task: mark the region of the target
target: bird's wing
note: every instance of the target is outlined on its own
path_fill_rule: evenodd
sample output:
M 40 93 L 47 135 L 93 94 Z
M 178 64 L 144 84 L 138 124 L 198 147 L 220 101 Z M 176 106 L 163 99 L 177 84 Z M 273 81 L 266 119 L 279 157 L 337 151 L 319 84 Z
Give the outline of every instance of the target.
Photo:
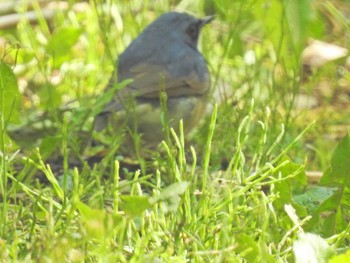
M 210 84 L 210 77 L 206 67 L 203 69 L 195 66 L 191 67 L 186 65 L 188 70 L 185 68 L 180 71 L 176 69 L 176 65 L 169 66 L 152 65 L 144 63 L 140 63 L 129 70 L 124 76 L 119 76 L 123 79 L 130 78 L 134 81 L 123 92 L 131 94 L 137 97 L 143 97 L 154 98 L 159 97 L 160 91 L 165 91 L 168 97 L 177 97 L 185 95 L 200 95 L 205 93 L 208 91 Z

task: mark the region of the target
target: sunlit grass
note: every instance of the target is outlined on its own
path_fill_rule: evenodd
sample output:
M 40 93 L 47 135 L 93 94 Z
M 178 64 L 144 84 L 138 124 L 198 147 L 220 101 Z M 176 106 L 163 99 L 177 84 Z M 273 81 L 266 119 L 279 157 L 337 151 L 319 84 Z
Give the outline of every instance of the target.
M 346 217 L 348 212 L 342 212 L 342 206 L 348 204 L 344 192 L 349 183 L 338 185 L 339 191 L 333 187 L 330 177 L 316 190 L 318 195 L 303 195 L 309 188 L 304 171 L 310 167 L 325 171 L 330 164 L 331 151 L 316 117 L 303 118 L 307 113 L 294 110 L 296 96 L 306 87 L 300 78 L 302 66 L 298 64 L 300 52 L 294 33 L 288 26 L 291 21 L 278 12 L 279 24 L 272 24 L 271 11 L 262 9 L 266 1 L 214 1 L 210 3 L 202 1 L 181 1 L 178 5 L 173 1 L 142 2 L 132 1 L 76 3 L 72 1 L 47 22 L 42 17 L 37 25 L 31 25 L 24 19 L 19 23 L 15 32 L 4 30 L 10 46 L 6 60 L 13 64 L 22 94 L 18 117 L 13 124 L 23 123 L 36 114 L 49 123 L 42 129 L 22 129 L 15 134 L 26 143 L 11 141 L 4 132 L 0 134 L 1 152 L 0 256 L 3 261 L 53 261 L 154 262 L 293 262 L 292 248 L 301 230 L 319 234 L 343 250 L 349 240 Z M 110 135 L 93 131 L 93 118 L 112 94 L 102 95 L 119 55 L 146 25 L 174 7 L 201 16 L 215 13 L 217 17 L 202 33 L 200 47 L 210 67 L 213 83 L 213 98 L 206 117 L 190 139 L 184 136 L 181 122 L 177 133 L 169 128 L 167 140 L 145 158 L 136 147 L 136 154 L 131 157 L 119 152 L 124 133 Z M 349 154 L 346 137 L 336 156 Z M 0 81 L 0 96 L 6 96 L 6 85 Z M 276 13 L 282 6 L 273 0 L 272 9 Z M 4 131 L 6 122 L 2 113 L 0 129 Z M 25 142 L 31 135 L 38 135 L 38 140 Z M 276 26 L 277 33 L 270 30 L 272 25 Z M 36 5 L 35 9 L 40 16 L 41 9 Z M 287 203 L 295 208 L 295 215 L 291 210 Z M 339 211 L 335 217 L 330 211 Z M 339 165 L 333 159 L 333 167 Z M 1 112 L 6 112 L 2 104 Z M 140 139 L 136 133 L 134 140 Z M 15 47 L 19 43 L 19 52 Z

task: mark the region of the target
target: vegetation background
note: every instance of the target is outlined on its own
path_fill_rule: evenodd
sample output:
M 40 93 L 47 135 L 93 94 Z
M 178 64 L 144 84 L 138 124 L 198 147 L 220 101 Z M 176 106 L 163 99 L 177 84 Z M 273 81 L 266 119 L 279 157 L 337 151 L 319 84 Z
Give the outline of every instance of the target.
M 144 1 L 126 0 L 54 1 L 50 0 L 14 1 L 0 0 L 0 7 L 0 131 L 0 201 L 0 257 L 2 262 L 91 262 L 329 262 L 350 262 L 349 242 L 350 194 L 350 139 L 349 135 L 350 111 L 350 63 L 346 56 L 350 37 L 349 23 L 350 5 L 348 1 L 276 0 L 167 0 Z M 118 152 L 124 133 L 113 136 L 92 131 L 93 118 L 113 96 L 103 92 L 119 54 L 146 26 L 160 15 L 171 10 L 185 11 L 200 16 L 216 14 L 216 20 L 202 31 L 200 48 L 208 62 L 213 78 L 212 106 L 203 122 L 189 139 L 170 131 L 169 139 L 146 157 L 140 155 L 128 156 Z

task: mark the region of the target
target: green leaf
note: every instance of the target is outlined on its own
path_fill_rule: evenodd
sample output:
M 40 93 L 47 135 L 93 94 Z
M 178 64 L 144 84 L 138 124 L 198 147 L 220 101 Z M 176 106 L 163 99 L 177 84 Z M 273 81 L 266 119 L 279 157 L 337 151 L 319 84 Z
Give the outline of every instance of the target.
M 93 238 L 102 241 L 109 237 L 111 237 L 115 229 L 120 223 L 123 219 L 123 217 L 119 215 L 115 215 L 106 213 L 106 211 L 97 209 L 93 209 L 81 202 L 79 200 L 77 203 L 77 207 L 79 211 L 81 218 L 81 222 L 86 234 L 89 238 Z
M 330 263 L 341 263 L 350 262 L 350 250 L 347 250 L 345 254 L 338 255 L 331 258 L 329 262 Z
M 329 188 L 326 193 L 324 190 L 323 192 L 325 196 L 321 198 L 319 199 L 323 201 L 313 212 L 312 215 L 312 219 L 304 225 L 304 229 L 312 231 L 317 231 L 324 236 L 328 237 L 340 232 L 346 227 L 348 214 L 346 209 L 349 205 L 349 201 L 347 197 L 349 195 L 346 187 L 343 191 L 337 188 Z M 328 199 L 322 200 L 325 197 Z
M 320 182 L 321 185 L 333 186 L 337 186 L 341 185 L 343 186 L 350 187 L 350 177 L 349 173 L 350 169 L 350 135 L 348 134 L 340 141 L 333 154 L 331 160 L 331 166 L 325 173 L 322 178 Z
M 61 27 L 56 30 L 52 35 L 49 40 L 47 46 L 47 53 L 53 57 L 53 62 L 55 68 L 59 67 L 62 63 L 68 59 L 72 47 L 75 45 L 83 31 L 79 29 L 72 27 Z
M 44 159 L 50 156 L 54 153 L 56 152 L 56 154 L 62 142 L 62 138 L 58 135 L 59 136 L 51 136 L 46 134 L 42 134 L 41 140 L 40 143 L 40 152 L 41 150 L 43 157 L 44 155 Z
M 61 104 L 62 94 L 60 94 L 60 93 L 55 86 L 49 83 L 46 83 L 40 90 L 39 97 L 40 95 L 41 106 L 46 110 L 54 110 L 58 108 Z
M 151 198 L 150 201 L 152 203 L 161 202 L 164 204 L 163 208 L 165 212 L 172 212 L 176 211 L 180 202 L 180 195 L 181 195 L 185 192 L 189 185 L 189 183 L 187 182 L 179 182 L 173 184 L 166 188 L 157 196 Z
M 19 104 L 21 96 L 18 90 L 17 81 L 15 76 L 10 67 L 2 61 L 0 61 L 0 114 L 4 116 L 5 123 L 9 122 L 10 123 L 17 123 L 19 120 Z
M 124 212 L 132 216 L 138 216 L 142 214 L 145 210 L 151 208 L 154 204 L 159 202 L 163 203 L 163 208 L 165 212 L 176 211 L 180 202 L 180 197 L 186 190 L 189 184 L 188 182 L 180 182 L 171 185 L 163 190 L 159 195 L 150 198 L 143 196 L 130 196 L 126 195 L 119 197 L 121 198 L 121 202 L 120 206 Z
M 320 205 L 322 203 L 332 196 L 337 190 L 337 188 L 333 188 L 317 186 L 315 186 L 298 195 L 294 195 L 293 198 L 297 203 L 305 207 L 311 212 L 315 211 Z M 332 209 L 334 208 L 333 206 Z
M 349 182 L 350 160 L 350 140 L 349 135 L 346 135 L 339 143 L 334 152 L 331 159 L 331 166 L 324 174 L 319 184 L 325 187 L 320 194 L 324 197 L 319 197 L 319 201 L 323 201 L 314 211 L 312 215 L 312 220 L 305 225 L 310 229 L 316 229 L 318 227 L 323 236 L 330 236 L 342 231 L 347 224 L 349 215 L 347 207 L 350 207 L 350 198 L 349 200 L 350 192 Z M 328 188 L 327 192 L 323 191 Z
M 35 53 L 32 49 L 26 48 L 18 48 L 20 49 L 16 49 L 12 52 L 14 52 L 13 57 L 14 55 L 17 59 L 17 63 L 30 63 L 35 57 Z
M 257 243 L 252 236 L 250 236 L 246 234 L 240 234 L 235 236 L 235 242 L 237 246 L 236 250 L 242 258 L 243 258 L 248 262 L 257 262 L 259 254 L 259 247 Z
M 273 45 L 276 50 L 280 50 L 278 55 L 284 55 L 287 53 L 288 41 L 286 33 L 285 35 L 286 29 L 286 23 L 285 19 L 283 15 L 283 7 L 282 2 L 278 0 L 270 0 L 267 4 L 265 0 L 258 0 L 256 3 L 256 7 L 254 11 L 255 20 L 260 22 L 262 28 L 263 38 L 272 42 Z
M 308 36 L 309 30 L 309 26 L 312 15 L 312 11 L 311 4 L 312 0 L 284 0 L 283 5 L 285 12 L 290 33 L 294 45 L 294 49 L 298 55 L 300 54 L 305 44 L 306 37 Z
M 334 254 L 334 249 L 331 248 L 326 241 L 319 236 L 311 233 L 300 233 L 297 239 L 294 243 L 293 247 L 293 251 L 295 256 L 295 262 L 311 262 L 326 263 L 330 257 Z
M 128 214 L 134 217 L 137 216 L 141 215 L 145 210 L 151 208 L 152 206 L 149 201 L 149 197 L 141 196 L 137 196 L 123 195 L 125 196 L 120 196 L 121 201 L 120 206 L 123 211 Z
M 290 203 L 298 210 L 298 214 L 306 212 L 293 200 L 293 194 L 300 191 L 307 183 L 303 165 L 298 164 L 294 163 L 286 156 L 279 162 L 282 163 L 288 160 L 288 163 L 284 165 L 275 173 L 274 177 L 277 179 L 281 179 L 285 178 L 287 179 L 275 183 L 275 187 L 276 191 L 280 193 L 279 198 L 275 202 L 275 207 L 282 210 L 284 209 L 284 205 Z M 287 178 L 289 176 L 294 175 L 292 174 L 296 174 L 293 177 Z

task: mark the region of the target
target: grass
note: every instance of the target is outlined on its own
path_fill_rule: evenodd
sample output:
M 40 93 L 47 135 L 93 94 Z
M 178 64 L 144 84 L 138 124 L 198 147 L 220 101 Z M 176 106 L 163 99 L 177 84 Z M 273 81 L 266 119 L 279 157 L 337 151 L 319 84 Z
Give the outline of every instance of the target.
M 337 70 L 339 81 L 348 85 L 348 75 L 339 61 L 315 71 L 306 84 L 301 77 L 300 53 L 307 37 L 337 39 L 340 44 L 346 45 L 347 30 L 340 8 L 332 3 L 293 6 L 294 1 L 221 1 L 199 1 L 161 2 L 144 1 L 142 6 L 136 1 L 92 1 L 85 3 L 68 2 L 66 9 L 58 11 L 49 23 L 41 17 L 42 11 L 35 3 L 33 8 L 41 18 L 34 27 L 24 19 L 13 29 L 2 30 L 6 40 L 0 67 L 1 136 L 0 257 L 2 262 L 87 262 L 302 262 L 297 254 L 305 249 L 321 263 L 336 255 L 331 262 L 346 262 L 349 258 L 349 215 L 348 208 L 350 140 L 346 130 L 334 135 L 333 129 L 347 122 L 347 107 L 338 115 L 335 110 L 346 104 L 333 95 L 322 97 L 320 107 L 301 110 L 295 106 L 298 95 L 306 92 L 313 95 L 320 80 L 326 80 L 342 94 L 346 94 L 342 87 L 332 81 Z M 102 92 L 113 70 L 115 58 L 147 24 L 174 6 L 201 15 L 216 13 L 217 19 L 202 32 L 201 49 L 209 64 L 213 78 L 213 107 L 190 140 L 183 135 L 181 122 L 178 134 L 170 129 L 168 139 L 146 158 L 139 154 L 131 159 L 119 151 L 124 134 L 109 135 L 92 131 L 92 119 L 111 96 Z M 317 185 L 308 185 L 306 173 L 310 169 L 323 171 L 324 176 Z M 329 19 L 344 31 L 332 34 L 324 28 Z M 283 13 L 288 8 L 300 8 L 298 15 L 303 24 L 290 13 Z M 19 81 L 21 93 L 11 93 Z M 98 145 L 91 144 L 92 140 L 101 141 Z

